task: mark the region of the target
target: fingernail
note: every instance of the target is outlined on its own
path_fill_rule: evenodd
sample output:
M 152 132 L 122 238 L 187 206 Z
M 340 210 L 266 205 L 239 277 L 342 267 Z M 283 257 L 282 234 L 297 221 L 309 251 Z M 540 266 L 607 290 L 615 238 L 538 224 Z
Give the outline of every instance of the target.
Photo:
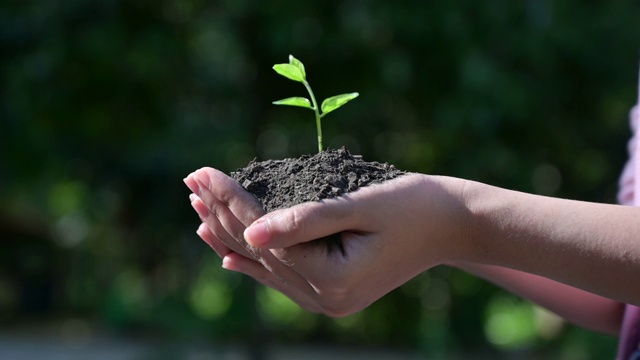
M 196 233 L 210 248 L 214 250 L 214 252 L 219 256 L 217 257 L 223 258 L 225 254 L 221 254 L 211 242 L 209 242 L 208 238 L 205 236 L 206 232 L 206 226 L 203 222 L 197 230 Z
M 199 188 L 198 184 L 193 177 L 193 174 L 191 174 L 183 180 L 186 185 L 193 193 L 198 194 L 199 192 Z
M 191 202 L 192 202 L 198 199 L 198 197 L 194 194 L 193 193 L 189 195 L 189 198 Z
M 257 247 L 265 246 L 264 245 L 269 242 L 270 238 L 269 229 L 269 225 L 268 221 L 258 220 L 251 225 L 244 231 L 244 235 L 245 241 L 251 245 Z
M 211 180 L 207 172 L 205 171 L 201 171 L 198 180 L 202 187 L 207 189 L 210 190 L 211 188 Z
M 204 233 L 205 234 L 207 229 L 207 225 L 205 223 L 201 223 L 196 231 L 197 235 L 201 237 L 204 237 Z
M 231 258 L 227 256 L 224 256 L 222 260 L 222 268 L 232 271 L 238 271 L 238 270 L 233 268 Z
M 208 209 L 202 203 L 198 202 L 199 203 L 193 203 L 193 207 L 196 211 L 200 217 L 203 221 L 208 217 L 209 213 Z

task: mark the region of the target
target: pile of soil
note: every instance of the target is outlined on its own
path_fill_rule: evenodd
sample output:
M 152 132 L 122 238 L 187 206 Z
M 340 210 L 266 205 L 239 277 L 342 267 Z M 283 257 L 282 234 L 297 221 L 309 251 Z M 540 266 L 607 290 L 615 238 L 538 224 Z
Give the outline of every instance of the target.
M 399 177 L 406 173 L 387 163 L 371 162 L 364 161 L 361 156 L 351 154 L 345 147 L 335 150 L 329 150 L 313 155 L 306 155 L 299 158 L 289 158 L 281 160 L 269 160 L 258 162 L 254 160 L 245 167 L 231 173 L 231 177 L 235 179 L 261 202 L 265 211 L 269 212 L 306 202 L 333 198 L 371 184 L 379 183 Z M 339 249 L 344 253 L 339 234 L 318 241 L 327 245 L 327 250 Z
M 252 161 L 246 167 L 231 173 L 231 177 L 237 180 L 244 188 L 255 196 L 263 205 L 265 211 L 270 212 L 277 209 L 290 207 L 305 202 L 333 198 L 371 184 L 380 183 L 397 177 L 406 173 L 387 163 L 369 162 L 364 161 L 360 155 L 352 155 L 345 147 L 335 150 L 329 150 L 313 155 L 306 155 L 299 158 L 289 158 L 281 160 L 268 160 L 260 162 Z

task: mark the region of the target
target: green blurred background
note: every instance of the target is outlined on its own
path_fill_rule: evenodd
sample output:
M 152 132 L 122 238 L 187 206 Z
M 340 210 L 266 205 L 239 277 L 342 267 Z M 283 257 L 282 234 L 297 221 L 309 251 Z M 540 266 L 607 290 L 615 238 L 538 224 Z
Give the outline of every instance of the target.
M 386 348 L 432 358 L 472 357 L 586 359 L 613 358 L 616 339 L 564 324 L 553 316 L 474 277 L 445 267 L 431 270 L 356 315 L 337 320 L 306 313 L 280 295 L 255 284 L 250 279 L 220 270 L 220 261 L 195 234 L 199 219 L 190 207 L 183 177 L 203 165 L 231 171 L 254 159 L 292 157 L 315 152 L 315 129 L 311 114 L 304 110 L 272 106 L 273 99 L 305 94 L 303 87 L 278 76 L 270 67 L 293 54 L 305 63 L 309 80 L 319 98 L 357 90 L 362 96 L 326 119 L 324 127 L 326 145 L 333 148 L 345 145 L 369 160 L 389 162 L 404 170 L 464 177 L 522 191 L 599 202 L 615 202 L 617 178 L 625 161 L 629 111 L 635 102 L 640 42 L 640 4 L 634 0 L 602 2 L 534 0 L 522 1 L 305 1 L 104 0 L 26 1 L 10 0 L 0 3 L 1 86 L 0 117 L 0 333 L 10 336 L 50 335 L 78 348 L 102 337 L 154 343 L 144 359 L 183 359 L 185 355 L 170 344 L 222 344 L 240 347 L 242 354 L 258 358 L 275 344 L 369 349 Z

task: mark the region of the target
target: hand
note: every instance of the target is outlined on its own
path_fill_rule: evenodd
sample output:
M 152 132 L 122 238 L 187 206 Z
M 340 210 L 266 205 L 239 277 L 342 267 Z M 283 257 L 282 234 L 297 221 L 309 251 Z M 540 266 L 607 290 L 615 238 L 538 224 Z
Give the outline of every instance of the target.
M 359 311 L 424 270 L 449 260 L 460 251 L 465 233 L 465 208 L 461 200 L 463 182 L 456 179 L 410 174 L 382 184 L 369 186 L 339 198 L 303 204 L 264 215 L 258 202 L 235 181 L 217 170 L 205 168 L 197 171 L 184 180 L 196 196 L 192 202 L 205 225 L 200 228 L 199 235 L 214 248 L 223 259 L 223 265 L 226 269 L 242 272 L 269 286 L 283 292 L 307 310 L 321 312 L 331 316 L 343 316 Z M 336 233 L 341 233 L 342 251 L 329 251 L 312 241 Z
M 197 233 L 223 260 L 223 267 L 229 270 L 246 273 L 261 283 L 284 293 L 306 310 L 314 312 L 324 312 L 317 301 L 309 295 L 314 293 L 308 282 L 299 275 L 294 272 L 284 263 L 270 252 L 250 245 L 244 241 L 243 233 L 247 226 L 265 214 L 259 202 L 233 179 L 218 170 L 210 168 L 203 168 L 191 174 L 184 180 L 186 184 L 194 193 L 190 195 L 191 203 L 203 222 L 198 229 Z

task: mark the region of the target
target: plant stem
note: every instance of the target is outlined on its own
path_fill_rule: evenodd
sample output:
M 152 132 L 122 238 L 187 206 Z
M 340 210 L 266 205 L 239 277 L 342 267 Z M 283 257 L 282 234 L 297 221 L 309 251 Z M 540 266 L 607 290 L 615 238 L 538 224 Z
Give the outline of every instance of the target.
M 313 92 L 308 82 L 304 79 L 303 83 L 309 94 L 312 102 L 313 109 L 315 114 L 318 139 L 318 151 L 320 154 L 323 150 L 322 137 L 321 120 L 321 117 L 317 103 Z

